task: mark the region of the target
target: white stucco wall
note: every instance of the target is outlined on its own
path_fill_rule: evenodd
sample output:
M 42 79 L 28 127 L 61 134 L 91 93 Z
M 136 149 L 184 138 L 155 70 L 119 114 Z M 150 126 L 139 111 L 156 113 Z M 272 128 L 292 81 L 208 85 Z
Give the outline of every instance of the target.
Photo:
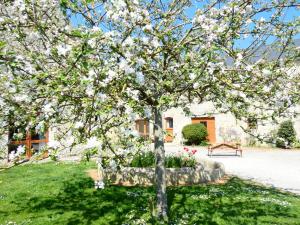
M 224 114 L 218 113 L 211 102 L 207 102 L 202 104 L 192 104 L 190 107 L 192 115 L 186 115 L 181 109 L 177 108 L 173 108 L 167 111 L 163 115 L 163 117 L 173 117 L 173 126 L 174 142 L 179 144 L 182 140 L 182 134 L 181 132 L 183 127 L 188 124 L 191 124 L 191 119 L 193 116 L 206 117 L 215 117 L 215 126 L 216 142 L 230 141 L 227 139 L 231 139 L 239 137 L 244 140 L 246 135 L 239 126 L 238 122 L 233 115 L 229 114 L 230 113 Z
M 190 106 L 191 111 L 192 115 L 186 115 L 181 109 L 177 108 L 173 108 L 163 113 L 163 118 L 169 117 L 173 117 L 173 125 L 174 143 L 181 143 L 183 139 L 181 131 L 184 126 L 191 123 L 191 119 L 193 115 L 199 117 L 206 117 L 210 116 L 215 118 L 215 127 L 216 141 L 217 143 L 229 141 L 240 141 L 244 145 L 248 145 L 250 140 L 253 139 L 250 135 L 244 132 L 241 126 L 246 127 L 244 122 L 238 120 L 230 113 L 218 113 L 211 102 L 207 102 L 202 104 L 194 104 Z M 266 135 L 278 128 L 278 125 L 271 123 L 265 123 L 263 124 L 258 124 L 257 133 Z M 293 119 L 291 118 L 294 123 L 294 126 L 297 133 L 297 138 L 300 139 L 300 116 L 296 117 L 298 118 Z M 288 119 L 290 118 L 283 118 L 283 121 Z M 300 106 L 299 109 L 300 112 Z

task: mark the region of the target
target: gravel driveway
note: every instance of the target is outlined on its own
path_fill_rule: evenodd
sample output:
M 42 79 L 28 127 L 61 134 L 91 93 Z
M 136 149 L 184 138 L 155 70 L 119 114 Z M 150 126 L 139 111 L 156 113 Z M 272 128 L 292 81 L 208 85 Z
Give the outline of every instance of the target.
M 214 153 L 215 154 L 221 154 L 217 156 L 208 157 L 206 148 L 196 148 L 199 150 L 196 154 L 197 158 L 204 158 L 214 160 L 223 163 L 227 174 L 234 175 L 246 179 L 250 179 L 261 183 L 279 188 L 298 194 L 300 194 L 300 150 L 280 150 L 274 149 L 270 150 L 264 149 L 244 149 L 243 153 L 243 157 L 238 157 L 230 155 L 230 154 L 235 152 L 222 150 Z M 166 154 L 179 151 L 178 150 L 182 151 L 183 147 L 170 144 L 166 144 Z M 195 148 L 189 147 L 191 149 Z

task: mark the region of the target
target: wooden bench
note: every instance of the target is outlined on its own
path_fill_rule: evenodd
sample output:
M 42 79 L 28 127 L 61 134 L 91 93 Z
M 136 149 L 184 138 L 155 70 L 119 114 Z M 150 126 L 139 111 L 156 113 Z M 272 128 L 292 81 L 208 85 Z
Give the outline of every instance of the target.
M 235 150 L 236 154 L 237 157 L 239 155 L 241 158 L 242 156 L 243 149 L 242 151 L 241 146 L 242 145 L 238 144 L 223 143 L 219 144 L 213 145 L 208 146 L 208 156 L 212 156 L 214 151 L 217 150 L 221 149 L 222 150 Z

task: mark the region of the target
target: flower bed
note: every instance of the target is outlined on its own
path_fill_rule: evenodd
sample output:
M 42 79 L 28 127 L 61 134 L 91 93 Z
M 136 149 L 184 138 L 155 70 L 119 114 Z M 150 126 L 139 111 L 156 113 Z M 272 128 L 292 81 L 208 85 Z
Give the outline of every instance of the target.
M 225 174 L 225 172 L 223 164 L 206 160 L 196 161 L 194 155 L 197 151 L 191 150 L 185 148 L 183 153 L 166 157 L 166 177 L 168 186 L 189 185 L 199 184 L 211 182 L 214 182 L 222 178 Z M 102 180 L 106 183 L 110 183 L 115 185 L 130 186 L 150 186 L 155 184 L 154 153 L 146 153 L 134 158 L 130 166 L 121 168 L 116 170 L 109 168 L 104 169 L 103 177 L 99 177 L 97 170 L 89 170 L 88 173 L 95 181 Z M 136 165 L 143 165 L 143 167 L 139 167 Z
M 167 155 L 165 159 L 165 164 L 166 168 L 174 168 L 191 167 L 195 168 L 197 163 L 195 157 L 193 156 L 197 153 L 197 149 L 190 150 L 189 148 L 185 147 L 184 146 L 183 151 L 182 151 L 176 154 L 171 155 Z M 141 153 L 133 157 L 130 164 L 127 166 L 132 167 L 144 167 L 142 168 L 149 167 L 154 167 L 155 165 L 155 155 L 153 152 L 149 151 L 147 152 Z

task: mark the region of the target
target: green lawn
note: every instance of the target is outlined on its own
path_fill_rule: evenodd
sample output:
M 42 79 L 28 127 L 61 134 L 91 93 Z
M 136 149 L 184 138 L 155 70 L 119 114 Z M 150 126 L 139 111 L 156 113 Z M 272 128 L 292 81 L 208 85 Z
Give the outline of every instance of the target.
M 50 163 L 46 164 L 19 166 L 0 172 L 0 224 L 6 224 L 10 222 L 17 224 L 123 224 L 155 224 L 151 214 L 155 200 L 155 188 L 144 188 L 108 187 L 103 190 L 95 190 L 93 181 L 86 176 L 85 170 L 96 166 L 92 164 L 58 164 Z M 300 197 L 278 192 L 277 190 L 246 183 L 239 179 L 234 178 L 224 185 L 215 185 L 169 188 L 168 195 L 170 224 L 236 224 L 240 225 L 263 224 L 300 224 Z

